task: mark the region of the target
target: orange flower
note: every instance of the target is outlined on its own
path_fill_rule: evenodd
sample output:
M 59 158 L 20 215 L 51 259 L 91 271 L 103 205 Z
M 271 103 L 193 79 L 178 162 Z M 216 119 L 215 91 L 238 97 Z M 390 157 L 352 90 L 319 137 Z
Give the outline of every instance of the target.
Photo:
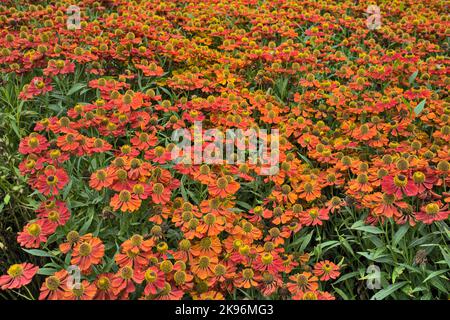
M 134 146 L 140 150 L 147 150 L 156 145 L 158 140 L 157 139 L 155 134 L 149 134 L 145 132 L 136 132 L 136 136 L 131 139 L 130 141 L 132 144 Z
M 369 207 L 373 207 L 371 214 L 375 216 L 383 216 L 388 217 L 400 216 L 400 211 L 409 207 L 407 203 L 402 201 L 398 199 L 395 195 L 391 194 L 377 192 L 371 195 L 367 195 L 362 202 Z
M 28 137 L 22 139 L 19 145 L 19 152 L 23 154 L 29 154 L 31 153 L 38 154 L 48 149 L 50 145 L 45 137 L 39 134 L 35 133 L 31 133 Z
M 165 284 L 165 278 L 164 273 L 157 268 L 155 267 L 150 267 L 145 271 L 144 278 L 146 282 L 146 285 L 144 289 L 144 294 L 147 295 L 151 294 L 155 295 L 159 291 L 164 288 Z
M 40 244 L 46 241 L 50 233 L 50 226 L 42 220 L 38 220 L 35 222 L 30 222 L 24 227 L 23 231 L 18 234 L 17 240 L 20 245 L 26 248 L 39 248 Z
M 255 273 L 253 269 L 249 268 L 245 268 L 240 272 L 239 276 L 235 278 L 234 283 L 236 287 L 241 288 L 248 289 L 252 287 L 257 287 L 259 283 L 258 284 L 259 277 L 255 275 Z
M 125 168 L 128 172 L 128 176 L 129 178 L 134 180 L 145 181 L 145 179 L 151 175 L 152 165 L 149 163 L 136 158 L 131 158 L 127 163 L 125 167 Z
M 70 132 L 64 135 L 59 136 L 57 139 L 57 144 L 59 148 L 63 151 L 69 152 L 71 151 L 75 151 L 80 148 L 81 144 L 82 135 L 75 133 Z
M 114 294 L 116 295 L 123 294 L 125 299 L 130 294 L 136 290 L 135 283 L 140 284 L 144 279 L 144 275 L 137 270 L 133 270 L 130 266 L 124 266 L 114 275 L 111 282 Z
M 363 124 L 357 128 L 353 131 L 352 136 L 353 138 L 358 139 L 365 141 L 366 141 L 370 140 L 376 136 L 377 132 L 376 128 L 371 126 L 368 124 Z
M 199 166 L 199 170 L 194 172 L 193 177 L 196 181 L 197 180 L 203 184 L 209 184 L 216 180 L 216 175 L 212 172 L 211 171 L 210 167 L 206 164 Z
M 251 223 L 243 219 L 242 221 L 241 219 L 240 224 L 239 224 L 234 227 L 230 233 L 231 234 L 235 235 L 237 238 L 242 239 L 246 242 L 252 242 L 261 238 L 262 237 L 262 233 L 260 229 L 256 227 Z
M 225 218 L 221 217 L 222 216 L 217 216 L 211 213 L 209 213 L 203 216 L 201 221 L 197 227 L 196 231 L 202 234 L 209 236 L 216 236 L 225 229 Z
M 219 238 L 215 237 L 206 237 L 202 239 L 198 242 L 198 243 L 191 247 L 190 252 L 191 252 L 193 256 L 197 256 L 204 255 L 211 257 L 216 256 L 220 254 L 222 250 L 221 242 L 220 242 Z
M 295 204 L 298 198 L 297 193 L 293 192 L 291 186 L 287 184 L 283 184 L 279 189 L 280 190 L 274 190 L 272 193 L 273 197 L 274 196 L 278 203 L 288 203 Z M 309 201 L 310 197 L 309 196 L 305 196 L 304 192 L 302 195 Z M 320 188 L 319 190 L 319 197 L 320 195 Z
M 261 254 L 260 254 L 254 262 L 253 266 L 255 270 L 260 271 L 267 271 L 272 274 L 277 274 L 283 270 L 282 262 L 278 255 L 275 253 L 265 252 Z
M 150 239 L 144 240 L 143 236 L 135 234 L 129 239 L 122 243 L 121 248 L 121 253 L 119 253 L 115 256 L 115 260 L 118 265 L 122 267 L 127 265 L 133 267 L 138 267 L 141 269 L 148 264 L 148 260 L 151 255 L 151 251 L 154 245 L 154 241 Z
M 92 234 L 87 234 L 82 236 L 81 237 L 77 231 L 71 230 L 73 231 L 68 232 L 66 236 L 66 238 L 67 242 L 60 244 L 59 248 L 61 252 L 66 254 L 76 245 L 83 241 L 88 240 L 92 238 Z
M 161 183 L 154 183 L 152 187 L 152 199 L 153 203 L 158 204 L 164 204 L 170 201 L 171 193 L 172 192 Z
M 179 243 L 178 250 L 176 250 L 173 254 L 173 255 L 175 259 L 181 261 L 186 262 L 189 260 L 193 259 L 192 253 L 190 252 L 191 248 L 191 242 L 187 239 L 182 239 Z
M 35 186 L 42 194 L 47 195 L 58 195 L 60 190 L 61 190 L 65 187 L 69 180 L 67 173 L 62 169 L 54 167 L 53 165 L 50 165 L 45 168 L 43 173 L 39 175 L 36 181 Z
M 299 192 L 299 197 L 306 200 L 307 201 L 312 201 L 320 197 L 321 195 L 321 189 L 319 185 L 316 182 L 312 181 L 308 181 L 304 183 L 299 187 L 300 194 Z
M 95 283 L 95 284 L 97 288 L 96 294 L 94 298 L 94 300 L 113 300 L 117 298 L 118 297 L 114 294 L 111 282 L 113 277 L 113 273 L 107 273 L 105 274 L 99 274 Z
M 417 213 L 415 215 L 416 219 L 426 224 L 430 224 L 435 221 L 438 221 L 445 220 L 449 217 L 450 213 L 448 209 L 448 205 L 443 205 L 439 202 L 431 202 L 433 203 L 429 203 L 426 205 L 422 206 L 421 210 Z
M 165 282 L 164 287 L 156 296 L 152 295 L 148 296 L 150 299 L 159 300 L 179 300 L 183 297 L 184 293 L 183 291 L 176 288 L 172 288 L 172 287 L 169 282 Z
M 101 190 L 102 188 L 106 188 L 112 185 L 114 181 L 114 177 L 111 173 L 111 169 L 101 169 L 91 174 L 89 185 L 92 188 L 96 190 Z
M 413 180 L 402 174 L 399 174 L 394 177 L 392 176 L 385 176 L 381 183 L 383 191 L 389 194 L 395 194 L 398 198 L 402 198 L 403 194 L 405 194 L 408 196 L 414 196 L 418 193 L 418 188 L 415 184 Z
M 318 209 L 320 208 L 315 207 L 310 209 L 309 209 L 301 213 L 299 218 L 301 223 L 304 225 L 308 226 L 313 225 L 322 225 L 324 220 L 328 220 L 329 219 L 329 215 L 328 209 L 324 208 Z
M 234 265 L 230 264 L 226 264 L 218 263 L 214 268 L 214 272 L 213 276 L 209 277 L 208 281 L 208 285 L 211 287 L 215 286 L 217 284 L 227 287 L 231 288 L 232 290 L 232 283 L 229 281 L 234 278 L 236 274 Z
M 18 184 L 0 205 L 13 221 L 22 207 L 32 207 L 35 198 L 49 198 L 36 211 L 36 218 L 27 222 L 16 239 L 21 246 L 55 252 L 59 247 L 62 257 L 39 257 L 43 265 L 60 270 L 71 264 L 79 265 L 83 277 L 79 287 L 72 287 L 64 270 L 46 278 L 41 288 L 41 299 L 224 299 L 248 297 L 313 300 L 335 299 L 330 293 L 319 290 L 328 287 L 337 292 L 346 283 L 318 283 L 337 278 L 342 270 L 332 262 L 312 260 L 307 252 L 296 252 L 298 233 L 327 235 L 321 242 L 332 240 L 356 219 L 368 224 L 425 224 L 407 229 L 412 238 L 418 237 L 417 228 L 440 235 L 449 216 L 450 194 L 450 108 L 448 98 L 448 21 L 442 0 L 425 1 L 427 8 L 407 2 L 399 11 L 394 2 L 381 4 L 383 11 L 394 13 L 384 19 L 382 32 L 370 31 L 360 16 L 366 5 L 361 2 L 348 11 L 353 1 L 264 1 L 200 1 L 132 1 L 98 1 L 98 12 L 86 11 L 81 31 L 67 32 L 59 6 L 45 0 L 43 5 L 0 6 L 0 71 L 9 81 L 2 103 L 14 102 L 7 109 L 24 107 L 44 113 L 29 134 L 30 124 L 18 121 L 16 111 L 5 121 L 13 135 L 25 135 L 18 145 L 20 172 L 34 192 L 24 191 L 31 198 L 20 201 L 22 179 L 2 175 L 1 189 Z M 24 263 L 11 266 L 0 278 L 0 288 L 12 289 L 6 295 L 21 295 L 36 269 Z M 96 213 L 87 220 L 79 209 L 85 206 L 95 207 Z M 342 254 L 337 246 L 326 253 L 331 257 Z M 446 235 L 432 238 L 441 248 Z M 317 260 L 314 240 L 308 246 Z M 433 299 L 446 294 L 433 289 Z M 69 91 L 70 99 L 60 96 L 60 91 Z M 30 3 L 34 1 L 0 1 L 4 3 Z M 83 8 L 96 1 L 83 1 Z M 16 103 L 17 86 L 22 87 Z M 302 5 L 304 14 L 296 14 Z M 267 163 L 278 160 L 272 168 Z M 227 20 L 231 11 L 235 19 Z M 306 37 L 297 36 L 300 29 Z
M 358 175 L 357 179 L 352 180 L 348 183 L 349 187 L 350 190 L 354 192 L 363 192 L 367 193 L 372 191 L 374 189 L 373 188 L 366 173 L 362 173 Z

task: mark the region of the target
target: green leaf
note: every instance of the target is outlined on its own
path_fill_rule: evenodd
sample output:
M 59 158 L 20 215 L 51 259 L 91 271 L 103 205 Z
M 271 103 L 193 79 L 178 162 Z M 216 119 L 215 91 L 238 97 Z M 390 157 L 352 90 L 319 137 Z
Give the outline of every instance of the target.
M 67 254 L 64 260 L 64 263 L 67 265 L 71 264 L 70 263 L 72 254 L 69 252 L 69 254 Z
M 61 111 L 62 109 L 62 107 L 60 105 L 56 104 L 49 104 L 48 107 L 50 109 L 53 111 L 55 111 L 57 113 Z
M 190 190 L 189 189 L 185 189 L 186 191 L 189 195 L 192 200 L 193 200 L 195 204 L 199 204 L 199 201 L 195 193 L 194 193 Z
M 430 281 L 431 284 L 440 291 L 446 294 L 448 294 L 448 290 L 445 285 L 441 280 L 441 279 L 434 277 L 436 278 L 432 278 Z M 448 288 L 448 279 L 446 282 Z
M 252 208 L 248 203 L 241 201 L 236 201 L 236 205 L 237 204 L 242 207 L 248 210 L 251 210 Z
M 432 234 L 428 234 L 418 239 L 416 239 L 409 244 L 409 247 L 415 247 L 421 245 L 425 243 L 430 243 L 432 242 L 432 238 L 435 236 Z
M 339 237 L 339 240 L 342 245 L 347 251 L 351 253 L 351 255 L 355 256 L 355 254 L 352 248 L 347 240 L 343 237 Z
M 341 289 L 333 287 L 336 292 L 344 299 L 342 300 L 350 300 L 350 299 Z
M 94 217 L 94 210 L 91 206 L 91 208 L 89 208 L 87 212 L 88 212 L 88 216 L 87 220 L 84 224 L 80 229 L 79 233 L 82 234 L 86 233 L 86 232 L 89 228 L 91 224 Z
M 421 101 L 414 109 L 415 114 L 418 115 L 423 111 L 425 105 L 426 99 L 425 99 Z
M 338 277 L 340 278 L 332 284 L 334 285 L 349 279 L 352 278 L 356 277 L 360 274 L 359 273 L 358 271 L 353 271 L 355 272 L 348 273 L 344 275 L 342 277 Z
M 367 237 L 370 242 L 371 242 L 376 246 L 374 247 L 380 248 L 385 247 L 385 243 L 377 236 L 375 235 L 371 235 Z
M 302 243 L 299 250 L 301 252 L 305 251 L 304 250 L 310 242 L 314 232 L 314 230 L 312 231 L 306 236 L 302 242 Z
M 386 288 L 379 291 L 371 297 L 371 300 L 382 300 L 387 297 L 394 293 L 394 292 L 398 290 L 404 286 L 408 283 L 407 281 L 403 281 L 395 284 L 390 285 Z
M 73 181 L 72 178 L 64 188 L 63 195 L 62 193 L 63 199 L 67 199 L 68 195 L 72 188 Z
M 421 272 L 422 271 L 418 268 L 410 265 L 409 264 L 399 263 L 398 266 L 401 266 L 408 270 L 412 273 L 416 273 L 420 274 Z
M 420 287 L 415 287 L 415 288 L 411 290 L 411 294 L 412 293 L 423 291 L 425 291 L 428 289 L 425 287 L 418 286 Z
M 17 137 L 21 138 L 21 135 L 19 130 L 15 122 L 15 119 L 13 117 L 9 117 L 13 120 L 10 123 L 10 124 L 17 136 Z
M 180 188 L 183 199 L 183 200 L 188 201 L 188 198 L 185 187 L 184 186 L 184 175 L 182 179 L 181 178 L 181 183 Z
M 405 269 L 404 267 L 396 266 L 394 269 L 393 273 L 392 274 L 392 282 L 395 283 L 397 278 L 402 274 Z
M 401 240 L 407 232 L 409 228 L 409 225 L 405 224 L 398 229 L 393 238 L 393 245 L 396 246 Z
M 293 248 L 299 245 L 300 244 L 302 245 L 305 240 L 306 240 L 311 236 L 312 238 L 312 234 L 314 231 L 313 229 L 310 234 L 306 235 L 307 234 L 301 235 L 300 234 L 300 233 L 296 235 L 296 239 L 291 243 L 287 246 L 290 248 Z M 309 238 L 308 242 L 309 242 L 311 238 Z
M 310 160 L 304 155 L 298 152 L 297 154 L 301 157 L 299 158 L 303 158 L 301 159 L 306 162 L 306 163 L 312 167 L 313 166 Z
M 318 247 L 320 247 L 322 249 L 328 248 L 329 249 L 337 246 L 340 245 L 339 241 L 331 240 L 329 241 L 327 241 L 319 244 Z

